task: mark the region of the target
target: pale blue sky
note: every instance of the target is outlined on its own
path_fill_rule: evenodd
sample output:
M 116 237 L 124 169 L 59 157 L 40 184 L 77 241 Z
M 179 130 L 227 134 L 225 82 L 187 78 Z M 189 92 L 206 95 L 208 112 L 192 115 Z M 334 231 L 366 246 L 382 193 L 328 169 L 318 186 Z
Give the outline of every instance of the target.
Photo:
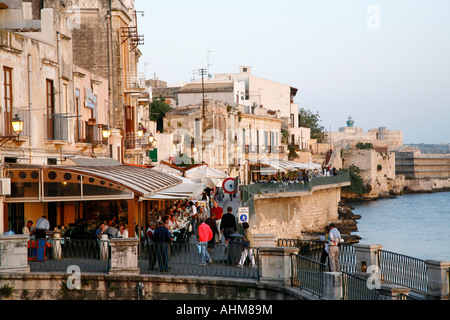
M 279 0 L 208 0 L 167 0 L 161 1 L 135 0 L 136 11 L 145 11 L 145 17 L 138 15 L 139 33 L 145 35 L 145 45 L 139 46 L 142 52 L 141 67 L 149 79 L 155 72 L 158 78 L 170 84 L 193 79 L 193 71 L 207 66 L 207 51 L 210 51 L 210 73 L 238 72 L 239 65 L 250 65 L 254 75 L 289 85 L 300 89 L 295 101 L 302 107 L 319 113 L 324 127 L 335 131 L 344 126 L 349 114 L 355 119 L 355 126 L 362 126 L 364 131 L 384 126 L 392 130 L 403 130 L 404 143 L 450 143 L 450 0 L 444 0 Z M 369 29 L 367 22 L 380 22 L 379 29 Z M 379 7 L 379 16 L 367 11 L 370 6 Z

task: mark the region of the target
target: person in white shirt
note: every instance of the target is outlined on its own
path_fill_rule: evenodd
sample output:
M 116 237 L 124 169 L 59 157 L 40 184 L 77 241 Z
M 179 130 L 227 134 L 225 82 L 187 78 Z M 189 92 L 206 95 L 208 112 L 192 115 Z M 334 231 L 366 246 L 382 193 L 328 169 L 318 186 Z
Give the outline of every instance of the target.
M 32 226 L 33 222 L 34 221 L 29 220 L 27 223 L 27 225 L 23 227 L 22 232 L 24 234 L 29 234 L 31 239 L 35 238 L 34 233 L 35 235 L 35 228 Z
M 46 231 L 49 231 L 50 227 L 49 221 L 46 218 L 46 216 L 43 216 L 37 220 L 36 227 L 36 238 L 39 239 L 45 239 L 46 237 Z
M 341 236 L 339 231 L 336 227 L 332 222 L 329 226 L 330 227 L 329 234 L 329 240 L 328 242 L 329 246 L 328 251 L 328 255 L 330 266 L 330 272 L 340 272 L 339 255 L 339 246 L 338 246 L 341 241 Z

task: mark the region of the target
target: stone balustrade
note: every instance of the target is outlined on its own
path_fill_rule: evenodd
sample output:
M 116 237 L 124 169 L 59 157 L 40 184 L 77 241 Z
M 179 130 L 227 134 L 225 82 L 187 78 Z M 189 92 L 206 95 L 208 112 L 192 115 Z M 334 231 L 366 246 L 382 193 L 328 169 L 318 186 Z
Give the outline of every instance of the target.
M 285 288 L 291 288 L 292 265 L 291 260 L 292 255 L 298 254 L 299 249 L 294 247 L 275 247 L 275 235 L 255 235 L 255 241 L 260 245 L 268 245 L 259 247 L 260 263 L 261 268 L 259 281 L 262 285 L 266 284 L 272 287 Z M 12 276 L 31 272 L 28 263 L 28 252 L 27 247 L 28 235 L 2 235 L 0 239 L 0 274 Z M 111 239 L 109 243 L 111 247 L 111 265 L 108 275 L 117 276 L 140 276 L 138 261 L 138 239 L 134 238 L 126 239 Z M 444 300 L 449 299 L 449 280 L 450 262 L 426 260 L 428 283 L 428 292 L 424 293 L 425 299 L 438 300 Z M 382 249 L 382 245 L 354 244 L 356 259 L 356 271 L 355 276 L 367 279 L 374 277 L 373 269 L 369 266 L 378 266 L 378 251 Z M 320 299 L 329 300 L 343 300 L 343 275 L 339 272 L 323 272 L 323 295 Z M 410 293 L 410 289 L 397 285 L 384 283 L 380 281 L 380 285 L 377 289 L 378 299 L 383 300 L 399 300 Z M 375 273 L 375 277 L 380 277 L 379 273 Z

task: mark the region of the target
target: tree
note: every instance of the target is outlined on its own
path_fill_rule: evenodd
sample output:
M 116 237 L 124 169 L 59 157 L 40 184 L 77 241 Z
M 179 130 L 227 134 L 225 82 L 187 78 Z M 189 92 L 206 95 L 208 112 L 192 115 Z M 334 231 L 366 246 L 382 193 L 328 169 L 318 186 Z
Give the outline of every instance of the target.
M 171 107 L 165 102 L 165 98 L 161 95 L 160 97 L 156 98 L 155 97 L 150 105 L 150 120 L 152 121 L 156 121 L 157 123 L 157 130 L 161 132 L 163 132 L 163 117 L 164 119 L 166 113 L 171 110 Z
M 321 120 L 318 112 L 314 113 L 308 109 L 300 108 L 299 112 L 300 118 L 300 127 L 311 128 L 311 139 L 317 139 L 317 143 L 322 143 L 326 141 L 327 135 L 324 127 L 320 124 Z

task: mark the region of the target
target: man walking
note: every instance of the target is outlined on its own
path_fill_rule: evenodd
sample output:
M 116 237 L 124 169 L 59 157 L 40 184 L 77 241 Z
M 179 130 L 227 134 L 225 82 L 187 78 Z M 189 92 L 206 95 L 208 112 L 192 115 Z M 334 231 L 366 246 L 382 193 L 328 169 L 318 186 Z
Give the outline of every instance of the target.
M 201 218 L 199 222 L 200 223 L 199 230 L 199 242 L 201 258 L 201 262 L 200 266 L 206 266 L 206 262 L 212 263 L 212 260 L 207 249 L 207 245 L 210 240 L 212 239 L 213 235 L 213 233 L 209 225 L 205 223 L 205 219 Z
M 334 223 L 331 223 L 329 227 L 330 227 L 329 234 L 329 249 L 328 255 L 330 266 L 330 272 L 340 272 L 339 253 L 339 248 L 338 246 L 341 241 L 341 236 L 339 231 L 336 227 Z
M 217 201 L 213 201 L 213 206 L 210 211 L 210 215 L 211 217 L 213 213 L 215 215 L 215 219 L 217 231 L 218 230 L 220 229 L 220 225 L 222 218 L 223 214 L 223 210 L 220 206 L 219 208 Z M 218 243 L 220 242 L 220 234 L 218 231 L 215 235 L 216 237 L 215 242 Z
M 230 235 L 237 232 L 237 227 L 236 218 L 233 214 L 232 211 L 232 207 L 228 207 L 227 209 L 227 213 L 223 215 L 222 220 L 220 226 L 221 233 L 224 235 L 225 239 L 225 243 L 227 246 L 230 238 Z

